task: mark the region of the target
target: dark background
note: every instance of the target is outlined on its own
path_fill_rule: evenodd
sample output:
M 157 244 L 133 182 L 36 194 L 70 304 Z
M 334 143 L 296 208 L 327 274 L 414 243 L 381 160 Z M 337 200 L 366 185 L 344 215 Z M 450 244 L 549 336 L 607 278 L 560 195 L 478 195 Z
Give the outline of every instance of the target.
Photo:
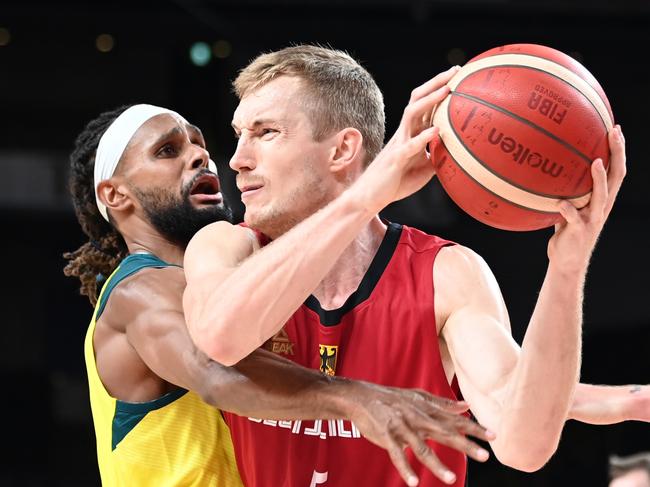
M 646 150 L 650 79 L 647 50 L 650 43 L 650 4 L 644 1 L 474 0 L 234 1 L 84 2 L 2 1 L 0 7 L 0 218 L 5 271 L 0 378 L 3 386 L 2 453 L 0 457 L 0 485 L 98 486 L 94 443 L 81 346 L 91 311 L 86 299 L 78 295 L 78 282 L 64 277 L 62 253 L 84 243 L 66 194 L 67 156 L 79 131 L 100 112 L 125 103 L 149 102 L 175 109 L 204 130 L 213 158 L 219 161 L 226 195 L 236 199 L 225 164 L 235 145 L 228 123 L 237 101 L 228 88 L 237 71 L 258 53 L 302 42 L 316 42 L 347 50 L 362 62 L 376 78 L 386 97 L 388 134 L 395 130 L 411 89 L 438 72 L 497 45 L 521 42 L 544 43 L 578 58 L 600 80 L 628 142 L 628 178 L 594 255 L 586 290 L 584 338 L 583 382 L 620 384 L 648 382 L 650 376 L 648 286 L 649 257 L 647 182 L 650 171 Z M 494 230 L 470 219 L 454 207 L 435 181 L 416 196 L 387 210 L 385 215 L 468 245 L 485 257 L 499 280 L 510 310 L 515 337 L 520 343 L 545 272 L 548 231 L 517 234 Z M 486 465 L 470 464 L 470 486 L 606 485 L 607 455 L 650 450 L 650 427 L 635 422 L 605 428 L 568 423 L 558 453 L 540 473 L 520 474 L 491 461 Z M 221 44 L 207 66 L 194 66 L 188 52 L 196 41 Z M 95 45 L 99 34 L 111 34 L 115 44 L 109 52 L 100 52 Z

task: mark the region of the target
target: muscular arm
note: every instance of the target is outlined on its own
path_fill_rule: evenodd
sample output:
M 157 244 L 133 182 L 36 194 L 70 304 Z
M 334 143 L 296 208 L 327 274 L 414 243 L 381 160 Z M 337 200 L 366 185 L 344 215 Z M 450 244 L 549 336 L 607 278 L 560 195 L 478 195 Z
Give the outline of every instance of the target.
M 277 332 L 313 290 L 359 231 L 375 215 L 350 197 L 353 193 L 346 193 L 275 241 L 256 252 L 253 232 L 248 229 L 219 222 L 202 229 L 192 240 L 186 251 L 184 266 L 188 284 L 184 297 L 184 307 L 189 331 L 197 346 L 212 358 L 225 365 L 235 364 Z
M 495 279 L 484 261 L 468 249 L 457 246 L 443 249 L 434 266 L 434 280 L 445 285 L 439 285 L 436 298 L 448 312 L 442 334 L 451 355 L 462 392 L 477 419 L 498 435 L 491 445 L 496 456 L 502 463 L 521 470 L 531 471 L 540 468 L 555 450 L 571 403 L 579 369 L 581 277 L 555 274 L 550 269 L 544 282 L 521 349 L 511 337 L 508 315 Z
M 590 205 L 579 210 L 565 200 L 557 206 L 564 220 L 557 226 L 548 246 L 549 266 L 520 351 L 510 336 L 507 312 L 495 280 L 486 264 L 472 252 L 461 247 L 444 248 L 434 267 L 434 281 L 446 283 L 438 288 L 443 294 L 445 324 L 441 333 L 449 349 L 462 391 L 480 422 L 497 433 L 497 439 L 491 443 L 495 454 L 503 463 L 522 470 L 531 471 L 540 468 L 556 450 L 562 429 L 572 404 L 580 367 L 583 284 L 591 254 L 625 176 L 625 143 L 619 126 L 609 132 L 611 163 L 608 175 L 599 159 L 592 164 L 593 190 Z
M 328 205 L 296 226 L 269 245 L 252 255 L 253 248 L 246 230 L 218 222 L 195 235 L 186 252 L 184 265 L 188 281 L 184 299 L 184 307 L 190 333 L 198 347 L 215 360 L 227 365 L 235 364 L 279 330 L 291 315 L 317 286 L 362 228 L 370 222 L 383 207 L 394 200 L 405 197 L 423 186 L 435 173 L 425 151 L 426 144 L 435 137 L 436 131 L 423 126 L 423 119 L 449 91 L 445 84 L 455 71 L 450 70 L 415 90 L 397 132 L 379 156 L 351 187 Z
M 304 368 L 264 350 L 256 350 L 233 367 L 226 367 L 210 359 L 194 345 L 187 331 L 182 308 L 182 294 L 185 284 L 183 271 L 177 268 L 144 269 L 114 290 L 109 305 L 102 318 L 123 326 L 129 344 L 154 375 L 170 384 L 196 392 L 208 403 L 220 409 L 241 415 L 267 419 L 351 419 L 368 440 L 387 450 L 398 471 L 409 485 L 414 485 L 414 474 L 405 456 L 404 447 L 409 446 L 424 465 L 442 480 L 450 474 L 423 440 L 429 438 L 463 452 L 480 461 L 487 460 L 488 453 L 464 436 L 471 435 L 488 441 L 493 436 L 483 428 L 459 414 L 467 410 L 466 404 L 434 397 L 426 392 L 383 387 L 359 381 L 328 377 L 314 370 Z
M 569 412 L 569 419 L 574 419 L 588 424 L 603 425 L 612 424 L 632 420 L 650 422 L 650 386 L 631 385 L 615 386 L 581 384 L 577 384 L 573 403 Z

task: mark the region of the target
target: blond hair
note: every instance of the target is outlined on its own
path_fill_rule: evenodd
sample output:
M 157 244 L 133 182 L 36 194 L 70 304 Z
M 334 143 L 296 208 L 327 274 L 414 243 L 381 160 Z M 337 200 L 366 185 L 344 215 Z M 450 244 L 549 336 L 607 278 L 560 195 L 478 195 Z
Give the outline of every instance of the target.
M 383 97 L 375 81 L 366 69 L 345 52 L 313 45 L 299 45 L 260 55 L 241 71 L 233 83 L 234 91 L 240 99 L 276 78 L 280 76 L 296 76 L 305 82 L 306 91 L 302 97 L 306 107 L 310 112 L 314 139 L 319 141 L 334 132 L 349 127 L 359 130 L 363 138 L 363 146 L 366 152 L 365 165 L 369 164 L 376 156 L 383 146 L 385 130 L 385 121 Z

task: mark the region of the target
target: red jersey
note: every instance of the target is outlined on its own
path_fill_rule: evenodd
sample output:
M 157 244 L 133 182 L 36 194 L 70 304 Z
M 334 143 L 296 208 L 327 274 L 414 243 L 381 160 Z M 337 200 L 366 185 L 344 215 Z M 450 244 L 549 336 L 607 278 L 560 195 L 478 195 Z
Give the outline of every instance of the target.
M 385 236 L 359 287 L 338 310 L 323 310 L 315 297 L 311 295 L 290 319 L 282 330 L 267 343 L 268 348 L 302 365 L 330 374 L 392 386 L 424 389 L 435 395 L 457 399 L 458 389 L 447 382 L 441 359 L 434 313 L 433 263 L 440 248 L 452 243 L 408 227 L 390 223 Z M 346 420 L 286 421 L 262 420 L 223 413 L 230 427 L 241 478 L 247 487 L 355 487 L 368 486 L 401 487 L 405 485 L 386 452 L 363 438 L 354 424 Z M 435 443 L 430 443 L 436 454 L 457 476 L 456 486 L 465 485 L 466 457 L 460 452 Z M 445 486 L 416 460 L 409 450 L 410 459 L 422 487 Z

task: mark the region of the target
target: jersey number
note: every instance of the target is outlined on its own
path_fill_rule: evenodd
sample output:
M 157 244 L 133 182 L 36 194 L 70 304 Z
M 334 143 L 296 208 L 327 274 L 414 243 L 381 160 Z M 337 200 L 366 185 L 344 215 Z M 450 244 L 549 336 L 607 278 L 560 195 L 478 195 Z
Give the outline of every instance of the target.
M 327 480 L 328 476 L 328 472 L 319 472 L 315 470 L 314 470 L 311 482 L 310 487 L 316 487 L 317 485 L 324 484 Z

